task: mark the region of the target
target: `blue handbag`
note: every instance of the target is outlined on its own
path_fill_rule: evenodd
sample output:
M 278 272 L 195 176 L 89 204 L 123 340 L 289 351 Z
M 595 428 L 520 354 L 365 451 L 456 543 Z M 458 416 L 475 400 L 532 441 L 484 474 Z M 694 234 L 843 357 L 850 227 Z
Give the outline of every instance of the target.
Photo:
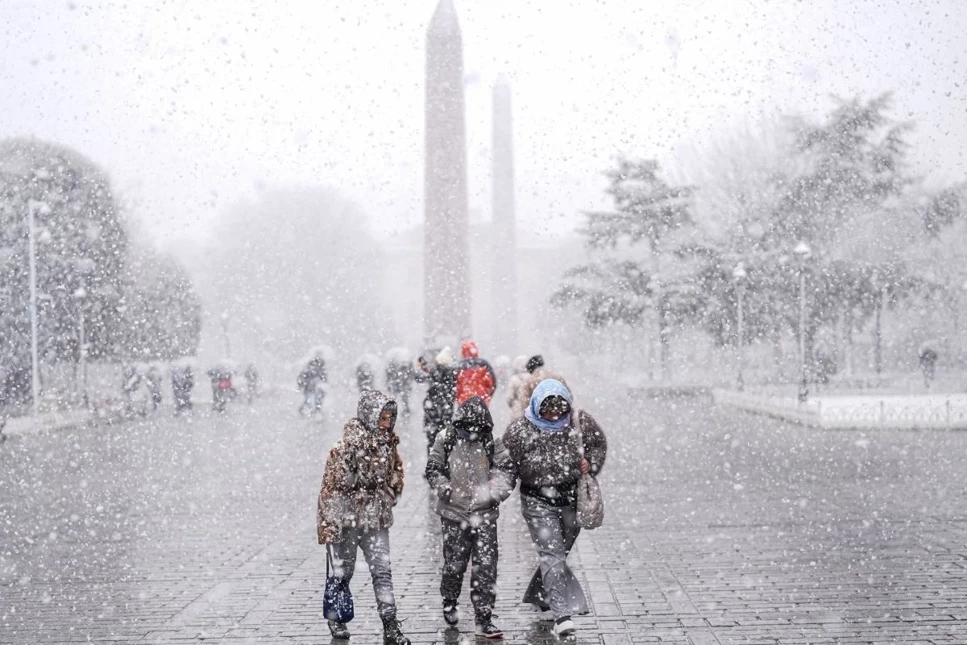
M 324 615 L 326 619 L 344 624 L 350 622 L 354 617 L 354 604 L 348 581 L 344 578 L 334 575 L 335 571 L 331 550 L 331 546 L 327 545 L 327 575 L 324 596 Z M 329 572 L 332 565 L 333 575 Z

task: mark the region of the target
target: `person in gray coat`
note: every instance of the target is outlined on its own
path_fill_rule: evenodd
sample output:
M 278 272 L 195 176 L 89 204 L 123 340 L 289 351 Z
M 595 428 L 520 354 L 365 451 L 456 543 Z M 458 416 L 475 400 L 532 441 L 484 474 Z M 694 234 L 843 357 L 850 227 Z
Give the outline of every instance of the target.
M 554 632 L 561 640 L 573 636 L 575 629 L 571 616 L 589 613 L 588 602 L 577 578 L 567 564 L 567 558 L 581 530 L 577 520 L 577 483 L 583 474 L 597 475 L 604 466 L 607 448 L 605 435 L 593 417 L 585 411 L 572 409 L 572 394 L 562 382 L 549 378 L 537 385 L 524 415 L 511 423 L 502 439 L 515 468 L 514 475 L 520 478 L 521 510 L 539 557 L 539 565 L 522 600 L 552 614 L 555 620 Z
M 459 623 L 458 602 L 467 566 L 472 556 L 471 585 L 471 600 L 475 612 L 476 634 L 491 639 L 502 638 L 502 632 L 492 623 L 498 562 L 497 522 L 500 504 L 510 496 L 516 483 L 510 458 L 501 440 L 493 437 L 493 420 L 485 402 L 479 397 L 472 397 L 457 408 L 451 426 L 436 436 L 428 460 L 425 475 L 435 494 L 434 510 L 441 517 L 444 562 L 441 585 L 444 619 L 451 628 Z

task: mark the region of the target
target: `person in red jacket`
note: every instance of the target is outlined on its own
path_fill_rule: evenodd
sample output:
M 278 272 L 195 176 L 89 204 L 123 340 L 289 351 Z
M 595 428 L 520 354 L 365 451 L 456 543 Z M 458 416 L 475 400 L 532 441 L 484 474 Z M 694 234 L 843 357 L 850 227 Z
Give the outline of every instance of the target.
M 496 390 L 497 382 L 495 373 L 490 363 L 479 357 L 479 350 L 476 343 L 470 339 L 461 344 L 461 354 L 462 360 L 457 368 L 456 405 L 459 406 L 472 397 L 477 396 L 484 400 L 488 406 Z

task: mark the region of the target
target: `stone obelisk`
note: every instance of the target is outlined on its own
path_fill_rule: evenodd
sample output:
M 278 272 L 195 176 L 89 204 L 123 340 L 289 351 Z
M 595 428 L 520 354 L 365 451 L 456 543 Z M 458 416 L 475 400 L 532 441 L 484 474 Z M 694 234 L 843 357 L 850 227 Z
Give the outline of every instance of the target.
M 469 245 L 469 229 L 462 37 L 452 0 L 440 0 L 428 28 L 426 55 L 426 130 L 424 208 L 424 335 L 427 343 L 436 344 L 454 342 L 471 334 L 471 291 Z
M 506 77 L 500 76 L 493 89 L 492 209 L 494 242 L 493 289 L 492 298 L 494 318 L 494 335 L 497 353 L 511 356 L 517 354 L 517 249 L 511 96 L 511 89 Z

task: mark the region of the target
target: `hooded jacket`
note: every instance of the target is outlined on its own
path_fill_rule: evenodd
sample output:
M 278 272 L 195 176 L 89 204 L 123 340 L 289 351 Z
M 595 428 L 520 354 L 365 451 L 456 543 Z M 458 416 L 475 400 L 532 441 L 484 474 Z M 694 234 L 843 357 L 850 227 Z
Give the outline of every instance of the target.
M 471 341 L 465 341 L 461 349 L 462 360 L 457 369 L 456 396 L 456 402 L 458 406 L 473 397 L 480 397 L 488 406 L 496 390 L 497 384 L 496 375 L 490 363 L 480 357 L 476 344 Z
M 482 519 L 495 519 L 499 516 L 498 505 L 509 497 L 516 484 L 513 465 L 502 441 L 493 437 L 493 420 L 485 403 L 480 397 L 471 397 L 455 411 L 452 426 L 437 436 L 428 459 L 425 476 L 436 494 L 434 498 L 434 509 L 437 514 L 452 521 L 470 521 L 472 516 Z
M 366 531 L 388 528 L 394 523 L 392 510 L 398 501 L 403 489 L 403 465 L 398 449 L 399 438 L 395 431 L 382 432 L 377 425 L 382 411 L 389 407 L 395 412 L 395 402 L 380 392 L 368 389 L 361 394 L 358 405 L 357 416 L 346 423 L 342 437 L 329 451 L 317 506 L 317 531 L 319 544 L 340 542 L 343 527 L 354 526 Z
M 604 466 L 607 449 L 607 443 L 604 433 L 593 417 L 585 411 L 574 409 L 563 429 L 552 431 L 540 429 L 524 415 L 511 423 L 504 435 L 503 440 L 514 466 L 514 475 L 520 479 L 522 495 L 528 495 L 539 498 L 553 505 L 563 505 L 573 502 L 576 485 L 581 475 L 580 470 L 582 455 L 589 461 L 591 475 L 597 475 Z M 578 444 L 578 433 L 574 421 L 574 415 L 579 415 L 583 447 Z M 536 394 L 531 403 L 532 410 L 539 410 L 543 400 Z
M 433 366 L 429 370 L 428 376 L 429 384 L 424 402 L 424 427 L 430 435 L 438 432 L 449 424 L 453 415 L 456 385 L 456 374 L 454 369 L 452 352 L 448 348 L 444 348 L 435 357 Z

